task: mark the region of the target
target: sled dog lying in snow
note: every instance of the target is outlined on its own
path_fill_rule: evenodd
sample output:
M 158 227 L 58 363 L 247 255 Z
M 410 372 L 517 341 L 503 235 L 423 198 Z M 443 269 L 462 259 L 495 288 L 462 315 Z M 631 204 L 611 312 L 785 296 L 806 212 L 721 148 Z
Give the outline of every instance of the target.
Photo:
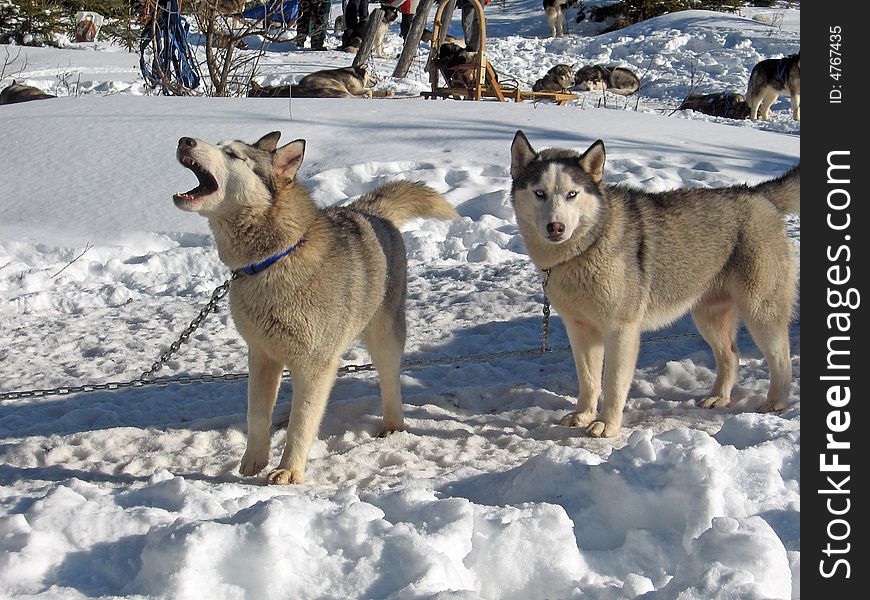
M 563 37 L 565 34 L 565 16 L 568 10 L 577 5 L 578 0 L 543 0 L 543 7 L 549 27 L 551 37 Z
M 399 372 L 405 340 L 406 257 L 398 225 L 417 217 L 452 219 L 459 215 L 441 195 L 422 183 L 401 181 L 384 184 L 347 206 L 319 209 L 296 178 L 305 150 L 305 140 L 298 139 L 278 148 L 279 131 L 265 135 L 253 145 L 237 141 L 223 141 L 214 146 L 200 139 L 182 137 L 177 146 L 177 159 L 196 176 L 199 185 L 187 192 L 173 195 L 176 207 L 205 216 L 215 237 L 220 259 L 237 275 L 229 287 L 230 308 L 234 323 L 249 348 L 247 447 L 238 470 L 247 477 L 259 473 L 269 462 L 271 417 L 284 367 L 293 374 L 293 399 L 284 452 L 279 464 L 267 474 L 269 484 L 302 483 L 308 452 L 317 433 L 342 353 L 354 339 L 361 336 L 379 373 L 384 412 L 382 436 L 404 429 Z
M 769 108 L 777 99 L 781 95 L 789 94 L 794 120 L 800 120 L 800 52 L 780 59 L 774 59 L 764 60 L 756 64 L 750 74 L 746 96 L 746 100 L 750 109 L 750 119 L 755 120 L 759 118 L 766 120 L 769 118 Z
M 376 95 L 372 87 L 374 83 L 368 73 L 366 64 L 361 65 L 315 71 L 305 76 L 296 84 L 277 86 L 262 86 L 252 79 L 248 97 L 284 97 L 317 98 L 354 97 L 371 98 Z
M 14 79 L 11 84 L 0 91 L 0 105 L 10 104 L 42 99 L 54 98 L 57 96 L 46 93 L 36 87 L 17 83 Z
M 634 72 L 627 68 L 599 65 L 580 67 L 574 76 L 574 83 L 580 90 L 587 91 L 604 90 L 621 95 L 629 95 L 637 91 L 640 86 L 640 80 Z
M 728 406 L 739 363 L 736 335 L 738 317 L 742 318 L 768 363 L 771 383 L 762 412 L 785 409 L 792 381 L 788 329 L 796 294 L 796 261 L 785 231 L 784 215 L 800 212 L 800 165 L 775 179 L 751 187 L 743 185 L 717 189 L 683 189 L 654 193 L 603 183 L 605 147 L 599 139 L 583 154 L 563 149 L 534 150 L 522 131 L 517 131 L 511 149 L 512 200 L 518 226 L 533 263 L 546 274 L 548 297 L 563 319 L 575 359 L 580 388 L 576 411 L 561 419 L 564 425 L 585 427 L 588 435 L 611 437 L 619 434 L 623 409 L 632 380 L 642 331 L 665 327 L 690 310 L 700 332 L 714 350 L 717 374 L 710 396 L 699 403 L 704 407 Z M 599 416 L 596 405 L 603 390 L 603 405 Z
M 689 109 L 710 115 L 736 119 L 746 119 L 749 115 L 749 107 L 743 94 L 732 92 L 718 92 L 709 94 L 690 93 L 683 101 L 677 110 Z
M 564 64 L 558 64 L 548 70 L 544 77 L 536 81 L 532 87 L 532 91 L 557 92 L 567 92 L 574 82 L 573 66 Z

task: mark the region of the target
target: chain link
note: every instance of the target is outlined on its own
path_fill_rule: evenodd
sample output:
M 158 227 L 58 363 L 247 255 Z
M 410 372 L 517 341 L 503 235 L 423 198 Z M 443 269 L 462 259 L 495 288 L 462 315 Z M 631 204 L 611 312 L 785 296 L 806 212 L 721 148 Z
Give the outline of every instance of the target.
M 73 386 L 62 386 L 54 388 L 0 392 L 0 401 L 22 399 L 38 398 L 151 386 L 188 385 L 195 383 L 212 383 L 222 381 L 232 382 L 247 379 L 249 373 L 225 373 L 220 375 L 204 374 L 192 376 L 182 375 L 167 377 L 155 377 L 157 373 L 181 347 L 209 314 L 216 310 L 220 301 L 228 294 L 231 282 L 241 276 L 240 271 L 234 271 L 230 279 L 225 281 L 213 291 L 210 299 L 179 337 L 138 379 L 124 382 L 111 382 Z M 558 353 L 571 351 L 570 346 L 551 347 L 549 339 L 551 310 L 546 291 L 551 271 L 545 268 L 542 286 L 544 292 L 543 305 L 543 317 L 540 348 L 516 350 L 402 362 L 402 370 L 412 370 L 436 366 L 447 366 L 475 362 L 534 356 L 540 356 L 547 353 Z M 699 333 L 687 333 L 643 339 L 640 344 L 667 343 L 679 340 L 701 338 Z M 338 376 L 357 373 L 375 371 L 375 364 L 345 364 L 337 370 Z M 746 333 L 746 327 L 740 327 L 737 333 Z M 284 369 L 283 376 L 291 376 L 290 372 Z M 793 327 L 800 327 L 799 319 Z
M 213 291 L 209 301 L 181 334 L 178 340 L 174 342 L 170 345 L 169 349 L 162 353 L 157 361 L 153 363 L 149 369 L 141 374 L 139 380 L 145 382 L 151 381 L 155 376 L 188 339 L 210 313 L 216 310 L 219 302 L 229 293 L 230 282 L 236 279 L 240 276 L 240 271 L 234 271 L 230 279 L 226 280 Z
M 551 311 L 549 299 L 547 293 L 547 288 L 551 271 L 550 269 L 543 269 L 544 278 L 542 283 L 543 295 L 543 316 L 541 334 L 541 340 L 540 353 L 546 353 L 551 351 L 549 343 L 549 324 Z

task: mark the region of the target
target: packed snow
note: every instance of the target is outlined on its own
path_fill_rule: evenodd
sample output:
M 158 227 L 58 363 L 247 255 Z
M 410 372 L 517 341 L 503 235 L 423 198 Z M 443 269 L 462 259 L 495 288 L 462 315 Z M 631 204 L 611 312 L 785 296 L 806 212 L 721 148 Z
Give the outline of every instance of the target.
M 300 176 L 320 205 L 345 203 L 386 180 L 421 180 L 443 193 L 463 217 L 455 222 L 414 221 L 403 229 L 409 257 L 407 369 L 402 376 L 407 432 L 377 438 L 381 408 L 374 372 L 339 377 L 307 466 L 305 485 L 275 486 L 236 473 L 245 443 L 245 392 L 246 349 L 222 303 L 159 374 L 213 377 L 214 382 L 110 389 L 0 400 L 0 598 L 278 599 L 295 598 L 488 599 L 787 599 L 800 597 L 800 316 L 792 328 L 793 389 L 787 411 L 758 415 L 768 384 L 768 367 L 748 335 L 740 334 L 741 368 L 732 406 L 712 411 L 695 406 L 714 381 L 712 354 L 687 317 L 662 331 L 645 334 L 621 433 L 614 439 L 593 439 L 557 423 L 574 405 L 578 386 L 564 328 L 553 316 L 550 354 L 539 355 L 542 301 L 541 278 L 526 255 L 509 200 L 509 146 L 517 128 L 536 146 L 584 149 L 600 137 L 607 147 L 606 180 L 651 190 L 756 183 L 776 176 L 799 161 L 800 132 L 786 96 L 774 104 L 771 122 L 737 121 L 674 110 L 687 92 L 743 91 L 754 63 L 800 51 L 799 10 L 784 5 L 732 14 L 694 11 L 672 14 L 599 36 L 569 15 L 570 35 L 552 40 L 538 0 L 510 0 L 488 6 L 488 55 L 500 74 L 528 87 L 553 64 L 620 64 L 642 76 L 641 94 L 626 98 L 589 91 L 567 105 L 424 100 L 427 43 L 422 45 L 407 79 L 391 79 L 395 59 L 375 59 L 380 88 L 396 94 L 384 100 L 163 98 L 144 88 L 136 56 L 104 42 L 6 50 L 14 58 L 0 87 L 16 79 L 62 97 L 0 107 L 5 138 L 0 153 L 0 392 L 135 381 L 175 340 L 228 275 L 203 218 L 173 208 L 172 193 L 192 187 L 192 176 L 174 160 L 179 136 L 253 141 L 271 130 L 308 141 Z M 327 52 L 296 50 L 288 43 L 272 44 L 257 78 L 262 84 L 291 83 L 312 70 L 351 64 L 330 33 Z M 283 448 L 291 384 L 282 383 L 272 437 L 272 466 Z M 344 355 L 345 364 L 366 364 L 369 355 L 357 344 Z M 402 41 L 395 23 L 387 35 L 386 52 L 398 56 Z M 799 255 L 800 218 L 789 218 L 788 232 Z M 467 360 L 462 357 L 529 349 L 526 355 Z M 450 32 L 461 34 L 457 13 Z

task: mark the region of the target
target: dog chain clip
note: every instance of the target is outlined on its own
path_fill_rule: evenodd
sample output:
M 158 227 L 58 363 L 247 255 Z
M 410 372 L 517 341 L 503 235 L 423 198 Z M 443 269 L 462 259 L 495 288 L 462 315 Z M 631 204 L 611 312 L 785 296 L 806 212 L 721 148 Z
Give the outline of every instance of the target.
M 543 319 L 541 333 L 541 353 L 546 353 L 551 351 L 549 340 L 550 303 L 547 294 L 547 287 L 550 275 L 550 269 L 543 269 L 544 278 L 542 283 L 543 293 Z

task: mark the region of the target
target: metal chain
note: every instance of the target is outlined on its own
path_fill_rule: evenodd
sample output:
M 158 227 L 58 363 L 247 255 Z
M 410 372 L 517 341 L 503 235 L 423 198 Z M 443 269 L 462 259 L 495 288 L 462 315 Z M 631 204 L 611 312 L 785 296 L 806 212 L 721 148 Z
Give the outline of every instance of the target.
M 173 355 L 177 353 L 182 344 L 186 343 L 193 332 L 197 329 L 208 314 L 216 310 L 218 304 L 228 293 L 231 281 L 237 279 L 240 275 L 240 271 L 234 271 L 230 279 L 226 280 L 213 291 L 209 301 L 181 334 L 178 340 L 172 343 L 168 349 L 160 355 L 158 361 L 154 362 L 149 369 L 141 374 L 139 380 L 143 382 L 147 382 L 152 380 L 158 371 L 160 371 Z
M 59 396 L 98 391 L 111 391 L 120 389 L 150 386 L 187 385 L 194 383 L 212 383 L 220 381 L 233 381 L 244 380 L 249 377 L 249 373 L 228 373 L 220 375 L 205 374 L 194 376 L 183 375 L 170 377 L 156 377 L 150 380 L 138 379 L 126 382 L 111 382 L 100 384 L 92 384 L 0 393 L 0 401 L 17 399 Z M 439 366 L 448 366 L 474 362 L 481 362 L 511 358 L 543 356 L 539 348 L 526 349 L 431 359 L 421 359 L 401 363 L 403 371 Z M 642 340 L 640 344 L 663 344 L 681 340 L 702 338 L 699 333 L 686 333 L 654 337 Z M 372 363 L 345 365 L 338 369 L 337 376 L 377 370 Z M 549 347 L 548 353 L 562 353 L 572 351 L 570 346 Z M 746 327 L 740 327 L 737 333 L 747 333 Z M 283 370 L 284 377 L 291 375 L 288 370 Z M 800 324 L 798 321 L 792 328 L 799 328 Z
M 549 269 L 543 269 L 544 278 L 542 283 L 543 295 L 543 317 L 541 333 L 541 342 L 540 353 L 546 353 L 551 351 L 549 344 L 549 323 L 551 310 L 550 309 L 550 303 L 547 294 L 547 288 L 551 270 Z
M 210 299 L 179 337 L 139 378 L 125 382 L 113 382 L 7 392 L 0 392 L 0 401 L 19 399 L 61 396 L 98 391 L 107 391 L 148 386 L 188 385 L 194 383 L 211 383 L 219 381 L 236 381 L 249 378 L 249 373 L 227 373 L 220 375 L 203 374 L 195 376 L 183 375 L 168 377 L 154 377 L 181 347 L 209 314 L 216 310 L 219 302 L 228 294 L 231 282 L 241 276 L 241 271 L 234 271 L 230 279 L 226 280 L 212 292 Z M 544 269 L 543 292 L 543 317 L 540 348 L 516 350 L 432 359 L 424 359 L 402 362 L 402 370 L 411 370 L 435 366 L 446 366 L 474 362 L 566 352 L 571 350 L 570 346 L 551 347 L 549 342 L 551 309 L 546 291 L 550 275 L 550 269 Z M 687 333 L 643 339 L 640 344 L 667 343 L 678 340 L 701 338 L 699 333 Z M 373 363 L 361 364 L 350 364 L 339 367 L 337 376 L 377 370 Z M 740 327 L 737 333 L 746 333 L 746 327 Z M 289 376 L 290 372 L 285 369 L 282 375 Z M 794 325 L 799 328 L 799 321 Z

